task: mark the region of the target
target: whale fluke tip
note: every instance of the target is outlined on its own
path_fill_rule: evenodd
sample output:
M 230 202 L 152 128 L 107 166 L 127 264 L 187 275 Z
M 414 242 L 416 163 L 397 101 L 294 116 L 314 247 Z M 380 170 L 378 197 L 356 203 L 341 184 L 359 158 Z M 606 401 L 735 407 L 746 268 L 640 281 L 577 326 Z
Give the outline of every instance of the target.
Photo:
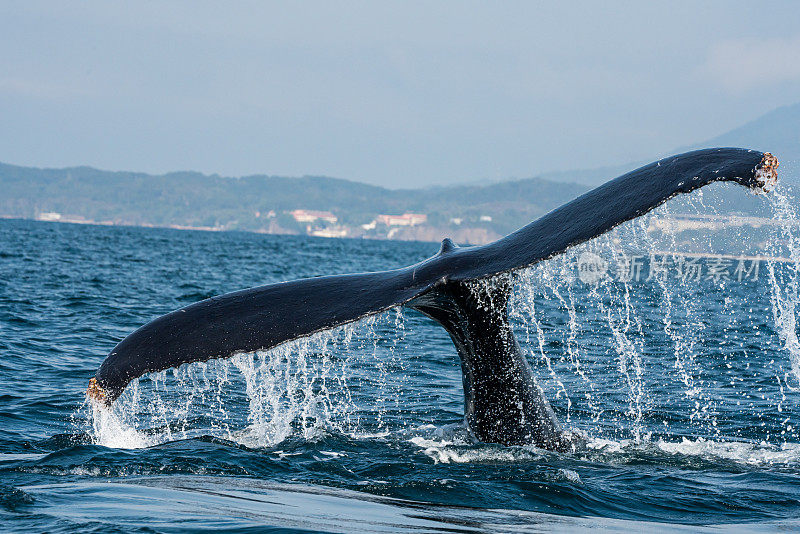
M 755 189 L 758 191 L 769 192 L 773 186 L 777 183 L 777 169 L 779 165 L 778 159 L 773 154 L 765 152 L 760 162 L 756 167 L 755 178 Z
M 89 384 L 87 388 L 86 394 L 89 399 L 97 402 L 104 406 L 108 406 L 111 404 L 112 400 L 106 393 L 104 389 L 98 384 L 97 379 L 93 377 L 90 379 Z

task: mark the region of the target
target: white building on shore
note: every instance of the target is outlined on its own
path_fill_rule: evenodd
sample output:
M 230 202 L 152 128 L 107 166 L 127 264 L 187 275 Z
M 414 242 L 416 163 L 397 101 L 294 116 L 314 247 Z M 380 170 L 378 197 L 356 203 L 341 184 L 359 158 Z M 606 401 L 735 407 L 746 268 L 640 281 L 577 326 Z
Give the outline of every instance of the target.
M 339 219 L 332 213 L 328 211 L 321 211 L 297 209 L 290 212 L 290 213 L 297 222 L 311 223 L 320 220 L 333 224 L 335 224 Z
M 389 226 L 415 226 L 427 222 L 427 215 L 423 214 L 405 213 L 402 215 L 388 215 L 382 214 L 377 216 L 376 221 Z

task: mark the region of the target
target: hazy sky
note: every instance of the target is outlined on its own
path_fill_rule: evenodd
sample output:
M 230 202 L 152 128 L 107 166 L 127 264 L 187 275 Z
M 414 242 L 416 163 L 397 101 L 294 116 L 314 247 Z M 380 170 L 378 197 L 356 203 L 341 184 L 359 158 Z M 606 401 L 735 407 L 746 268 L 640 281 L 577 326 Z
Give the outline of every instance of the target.
M 397 187 L 531 176 L 544 171 L 594 167 L 654 158 L 675 148 L 722 133 L 779 106 L 800 101 L 800 2 L 456 2 L 165 2 L 0 2 L 0 162 L 55 167 L 85 164 L 106 169 L 157 172 L 188 169 L 233 176 L 246 174 L 329 175 Z

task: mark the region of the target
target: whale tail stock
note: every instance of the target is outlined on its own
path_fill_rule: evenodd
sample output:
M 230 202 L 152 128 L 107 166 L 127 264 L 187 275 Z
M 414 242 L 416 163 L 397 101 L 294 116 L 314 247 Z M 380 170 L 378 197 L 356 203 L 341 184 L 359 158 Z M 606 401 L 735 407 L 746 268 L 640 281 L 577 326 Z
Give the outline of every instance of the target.
M 552 408 L 537 383 L 529 363 L 515 338 L 508 316 L 508 302 L 513 286 L 510 277 L 500 276 L 489 283 L 461 282 L 444 282 L 407 304 L 439 323 L 449 333 L 461 361 L 465 418 L 470 429 L 480 441 L 505 445 L 528 444 L 551 450 L 568 450 L 577 445 L 575 437 L 563 432 Z
M 665 158 L 610 181 L 499 240 L 483 246 L 460 248 L 446 238 L 436 256 L 405 268 L 379 272 L 327 276 L 268 285 L 213 297 L 161 316 L 132 333 L 115 346 L 90 381 L 87 396 L 106 405 L 117 399 L 129 382 L 141 375 L 191 363 L 265 349 L 402 305 L 413 307 L 441 324 L 450 335 L 462 362 L 466 420 L 479 441 L 507 444 L 531 444 L 550 449 L 567 449 L 570 443 L 542 393 L 508 323 L 507 308 L 510 282 L 476 285 L 475 281 L 527 267 L 604 233 L 626 221 L 636 218 L 674 197 L 717 181 L 732 181 L 757 191 L 769 188 L 777 178 L 777 160 L 772 154 L 737 148 L 720 148 L 695 151 Z

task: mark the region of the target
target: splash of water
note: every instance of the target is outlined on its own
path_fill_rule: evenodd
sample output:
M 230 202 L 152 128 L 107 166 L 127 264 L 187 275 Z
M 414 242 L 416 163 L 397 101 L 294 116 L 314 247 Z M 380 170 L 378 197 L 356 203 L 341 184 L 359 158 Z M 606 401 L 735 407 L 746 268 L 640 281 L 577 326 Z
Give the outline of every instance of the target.
M 398 309 L 284 344 L 268 351 L 235 355 L 230 358 L 186 365 L 132 381 L 120 398 L 109 408 L 87 403 L 86 408 L 93 442 L 109 447 L 140 448 L 174 440 L 209 435 L 233 441 L 249 447 L 270 447 L 294 435 L 306 440 L 315 440 L 330 432 L 351 435 L 380 431 L 385 424 L 380 416 L 375 423 L 366 423 L 360 416 L 364 413 L 384 415 L 388 409 L 386 399 L 399 399 L 398 389 L 404 369 L 394 354 L 396 343 L 388 334 L 404 327 L 404 317 Z M 379 392 L 374 396 L 363 392 Z
M 744 346 L 747 329 L 730 327 L 720 341 L 720 358 L 731 381 L 726 384 L 707 371 L 709 365 L 720 365 L 709 356 L 706 305 L 716 298 L 720 314 L 738 314 L 729 294 L 732 280 L 708 280 L 686 275 L 686 265 L 678 263 L 682 246 L 713 251 L 714 239 L 705 233 L 688 242 L 667 224 L 675 216 L 667 205 L 606 235 L 502 280 L 516 284 L 509 311 L 522 345 L 538 370 L 539 382 L 565 421 L 589 432 L 594 443 L 610 438 L 618 444 L 629 438 L 633 444 L 674 443 L 674 435 L 687 434 L 725 440 L 718 411 L 726 403 L 753 409 L 770 405 L 780 414 L 800 379 L 800 346 L 797 335 L 799 240 L 797 211 L 785 192 L 776 190 L 771 205 L 777 221 L 765 250 L 770 257 L 787 256 L 789 261 L 768 261 L 768 273 L 774 328 L 780 338 L 791 372 L 779 373 L 772 389 L 754 392 L 740 386 L 742 369 L 751 372 Z M 88 406 L 93 441 L 110 447 L 145 447 L 172 440 L 208 434 L 253 447 L 270 447 L 293 436 L 312 441 L 332 432 L 355 436 L 387 435 L 400 427 L 394 414 L 402 411 L 411 358 L 405 340 L 406 322 L 398 309 L 359 322 L 288 343 L 268 351 L 184 366 L 135 380 L 110 410 Z M 610 270 L 589 284 L 575 272 L 582 254 L 606 258 Z M 798 437 L 789 417 L 782 418 L 779 429 L 767 426 L 767 413 L 761 437 L 788 440 Z M 681 209 L 707 213 L 715 209 L 699 191 Z M 438 461 L 458 461 L 469 454 L 431 451 Z M 730 318 L 732 326 L 748 317 Z M 769 369 L 781 369 L 780 360 Z
M 777 387 L 748 389 L 740 375 L 743 371 L 764 378 L 750 368 L 748 335 L 751 319 L 759 314 L 751 307 L 748 314 L 739 299 L 758 301 L 759 284 L 746 285 L 729 249 L 716 250 L 719 229 L 731 233 L 728 216 L 720 213 L 718 191 L 704 195 L 700 190 L 677 208 L 667 205 L 600 238 L 574 248 L 559 257 L 541 263 L 521 273 L 512 315 L 518 319 L 521 338 L 535 360 L 541 360 L 550 398 L 560 402 L 568 422 L 577 404 L 585 419 L 577 424 L 586 429 L 585 415 L 591 420 L 590 431 L 596 436 L 629 434 L 635 442 L 650 440 L 654 432 L 669 435 L 680 431 L 725 440 L 724 426 L 737 426 L 719 419 L 724 406 L 747 407 L 755 411 L 770 407 L 780 414 L 787 402 L 786 390 L 793 386 L 778 376 Z M 774 323 L 794 373 L 798 364 L 797 322 L 798 224 L 794 206 L 780 190 L 771 206 L 777 214 L 764 252 L 749 263 L 787 254 L 789 261 L 768 261 L 775 274 L 770 277 Z M 762 430 L 736 428 L 732 437 L 761 435 L 768 440 L 776 436 L 785 441 L 797 435 L 788 417 L 781 418 L 780 429 L 770 428 L 772 413 L 758 414 Z M 602 275 L 595 280 L 581 280 L 579 264 L 587 258 L 597 258 Z M 730 242 L 748 244 L 758 239 L 740 227 Z M 625 395 L 626 412 L 617 413 L 611 408 L 621 393 Z M 614 364 L 616 383 L 597 380 L 609 371 Z M 730 379 L 727 383 L 715 369 L 722 363 Z M 764 367 L 779 369 L 783 362 L 769 359 Z M 689 220 L 690 232 L 672 223 Z M 663 369 L 671 353 L 673 372 Z M 719 336 L 719 349 L 708 341 Z M 697 228 L 713 228 L 713 232 L 695 232 Z M 691 270 L 711 264 L 710 271 Z M 726 323 L 721 334 L 715 324 Z M 709 317 L 709 305 L 714 306 L 714 316 Z M 659 322 L 663 336 L 655 335 Z
M 800 381 L 800 340 L 798 340 L 798 315 L 800 300 L 800 217 L 797 206 L 783 185 L 775 188 L 770 198 L 774 217 L 779 224 L 775 225 L 773 236 L 769 243 L 769 250 L 774 258 L 786 253 L 790 261 L 786 262 L 767 261 L 767 267 L 770 284 L 773 319 L 784 349 L 788 354 L 795 385 Z M 798 386 L 791 386 L 786 382 L 787 386 L 796 390 Z M 785 382 L 789 375 L 784 375 Z

